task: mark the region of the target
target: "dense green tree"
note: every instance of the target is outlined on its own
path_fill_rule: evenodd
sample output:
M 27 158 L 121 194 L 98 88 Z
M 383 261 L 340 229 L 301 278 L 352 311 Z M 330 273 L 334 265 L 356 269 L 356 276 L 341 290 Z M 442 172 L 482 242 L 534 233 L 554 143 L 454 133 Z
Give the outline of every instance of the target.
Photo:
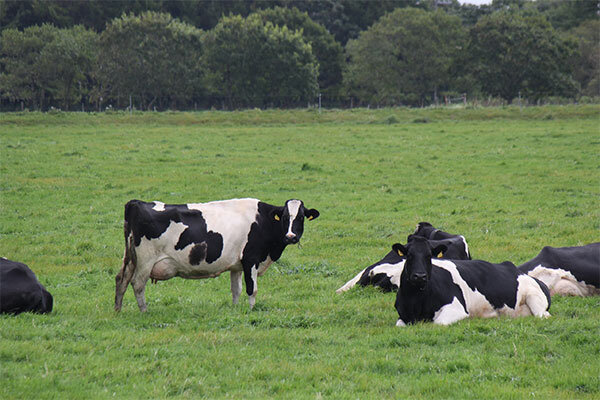
M 225 99 L 231 108 L 248 107 L 261 107 L 271 105 L 290 106 L 312 99 L 316 94 L 318 86 L 317 80 L 318 66 L 309 44 L 304 41 L 301 32 L 291 30 L 286 27 L 278 27 L 269 22 L 264 22 L 260 15 L 252 14 L 246 18 L 239 16 L 224 17 L 214 29 L 208 32 L 205 37 L 205 60 L 209 82 L 214 94 Z
M 346 48 L 349 60 L 344 79 L 351 95 L 364 102 L 373 102 L 379 104 L 399 104 L 422 105 L 433 100 L 437 91 L 443 86 L 447 86 L 451 80 L 450 71 L 456 57 L 460 52 L 466 35 L 458 17 L 449 16 L 442 11 L 430 12 L 413 8 L 403 8 L 386 15 L 356 39 L 349 42 Z
M 301 32 L 304 40 L 311 45 L 312 51 L 318 62 L 319 66 L 319 88 L 321 92 L 327 95 L 334 96 L 338 94 L 342 81 L 342 67 L 344 62 L 343 51 L 342 47 L 326 29 L 321 25 L 311 20 L 306 12 L 301 12 L 296 8 L 291 8 L 275 7 L 277 8 L 261 10 L 257 13 L 266 22 L 270 22 L 275 25 L 281 27 L 285 26 L 291 30 L 296 30 Z
M 542 15 L 507 11 L 499 11 L 489 15 L 482 17 L 472 29 L 470 35 L 470 45 L 468 51 L 471 61 L 471 66 L 483 89 L 488 94 L 501 97 L 509 102 L 521 93 L 526 97 L 534 100 L 550 95 L 570 96 L 575 94 L 576 86 L 571 74 L 569 59 L 575 55 L 575 43 L 565 39 L 555 31 L 546 19 Z
M 91 71 L 96 52 L 96 34 L 79 25 L 65 30 L 46 24 L 28 28 L 22 32 L 15 29 L 4 30 L 0 38 L 0 62 L 3 72 L 0 78 L 0 91 L 2 96 L 14 102 L 22 101 L 36 108 L 43 109 L 50 100 L 66 109 L 79 100 L 89 88 Z
M 534 3 L 535 7 L 546 17 L 555 28 L 563 30 L 567 30 L 579 26 L 582 22 L 590 20 L 599 20 L 599 5 L 598 1 L 590 0 L 536 0 Z
M 588 20 L 576 28 L 571 31 L 578 43 L 579 51 L 578 56 L 570 59 L 571 64 L 573 68 L 573 75 L 576 81 L 580 84 L 581 90 L 581 94 L 589 96 L 600 96 L 600 21 L 596 19 L 594 20 Z
M 97 75 L 103 91 L 97 95 L 105 94 L 125 100 L 132 94 L 140 101 L 142 108 L 150 109 L 157 105 L 164 107 L 179 102 L 188 100 L 202 93 L 202 73 L 200 60 L 202 53 L 201 39 L 203 32 L 195 27 L 172 18 L 169 14 L 158 13 L 147 11 L 138 16 L 131 14 L 122 16 L 112 21 L 100 36 L 100 48 Z

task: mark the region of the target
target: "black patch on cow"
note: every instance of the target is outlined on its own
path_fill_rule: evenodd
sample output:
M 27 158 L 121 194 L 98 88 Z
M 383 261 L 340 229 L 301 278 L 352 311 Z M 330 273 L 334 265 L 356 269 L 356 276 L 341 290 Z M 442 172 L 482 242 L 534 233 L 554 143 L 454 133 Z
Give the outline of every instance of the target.
M 168 228 L 172 222 L 185 224 L 187 228 L 181 234 L 175 246 L 175 250 L 181 250 L 191 244 L 202 244 L 206 246 L 203 259 L 200 255 L 200 249 L 193 251 L 195 256 L 190 255 L 190 261 L 193 265 L 192 258 L 199 263 L 204 259 L 208 263 L 214 262 L 221 256 L 223 248 L 223 238 L 221 234 L 207 230 L 206 222 L 200 210 L 190 210 L 187 205 L 164 205 L 164 211 L 154 211 L 154 202 L 148 203 L 137 200 L 132 200 L 125 205 L 125 219 L 128 228 L 133 234 L 135 246 L 140 246 L 141 238 L 145 237 L 149 240 L 159 238 Z
M 512 309 L 516 309 L 516 295 L 518 287 L 517 277 L 522 274 L 513 263 L 507 261 L 500 264 L 494 264 L 480 260 L 457 260 L 453 262 L 457 267 L 459 273 L 471 290 L 480 292 L 495 309 L 499 309 L 506 305 Z
M 194 245 L 191 250 L 189 256 L 189 261 L 191 265 L 197 265 L 199 264 L 206 259 L 206 253 L 207 246 L 205 242 L 202 242 L 202 243 Z
M 446 245 L 447 249 L 444 253 L 443 258 L 461 260 L 461 259 L 470 260 L 472 256 L 467 251 L 463 238 L 459 235 L 451 234 L 437 229 L 427 222 L 420 222 L 417 227 L 413 235 L 423 237 L 431 241 L 438 241 Z M 437 247 L 434 243 L 432 247 Z
M 557 248 L 546 246 L 541 251 L 536 257 L 518 267 L 522 271 L 527 273 L 534 269 L 539 265 L 552 269 L 562 269 L 569 272 L 579 281 L 600 288 L 600 242 L 583 246 L 565 247 Z
M 395 307 L 401 320 L 408 325 L 419 321 L 433 321 L 434 315 L 438 311 L 444 306 L 453 302 L 455 296 L 466 310 L 466 304 L 463 294 L 459 286 L 453 282 L 450 272 L 433 264 L 430 278 L 427 286 L 423 289 L 417 288 L 410 283 L 406 268 L 402 273 L 396 298 Z
M 25 264 L 9 260 L 4 258 L 0 258 L 0 313 L 6 313 L 17 314 L 25 312 L 48 313 L 52 311 L 53 305 L 53 297 L 38 280 L 32 270 Z
M 398 288 L 398 286 L 392 283 L 391 278 L 392 277 L 385 273 L 380 273 L 370 276 L 370 284 L 375 287 L 379 287 L 383 292 L 387 292 L 396 291 Z M 364 283 L 363 286 L 367 286 Z M 363 284 L 360 281 L 358 282 Z

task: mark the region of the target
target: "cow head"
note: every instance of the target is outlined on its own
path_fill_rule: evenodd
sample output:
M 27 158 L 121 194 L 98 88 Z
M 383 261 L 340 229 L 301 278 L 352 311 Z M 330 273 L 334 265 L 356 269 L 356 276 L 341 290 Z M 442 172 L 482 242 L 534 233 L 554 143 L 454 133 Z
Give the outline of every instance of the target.
M 283 207 L 277 207 L 273 212 L 273 219 L 279 223 L 281 227 L 284 236 L 283 240 L 285 244 L 293 244 L 298 243 L 303 233 L 304 225 L 304 219 L 312 220 L 318 217 L 321 214 L 315 209 L 306 209 L 302 201 L 293 199 L 287 201 Z
M 447 249 L 443 243 L 433 248 L 431 244 L 427 239 L 418 236 L 410 235 L 407 242 L 406 247 L 399 243 L 394 244 L 392 248 L 400 254 L 406 257 L 404 268 L 402 275 L 407 279 L 410 284 L 422 290 L 426 287 L 431 276 L 432 266 L 431 259 Z

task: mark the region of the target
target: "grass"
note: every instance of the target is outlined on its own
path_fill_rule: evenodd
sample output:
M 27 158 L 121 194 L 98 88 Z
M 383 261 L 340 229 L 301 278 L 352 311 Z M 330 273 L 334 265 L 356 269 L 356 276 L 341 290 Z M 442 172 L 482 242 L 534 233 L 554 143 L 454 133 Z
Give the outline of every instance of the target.
M 395 241 L 403 242 L 419 220 L 467 237 L 474 257 L 496 262 L 507 260 L 519 264 L 535 256 L 544 245 L 571 246 L 597 241 L 600 228 L 600 109 L 596 106 L 471 109 L 398 109 L 327 111 L 266 111 L 126 114 L 18 113 L 0 114 L 0 255 L 29 264 L 55 298 L 55 311 L 49 315 L 0 316 L 0 397 L 4 399 L 37 398 L 483 398 L 599 398 L 600 392 L 599 298 L 553 298 L 550 319 L 472 319 L 445 328 L 422 323 L 403 329 L 395 328 L 394 296 L 367 287 L 336 296 L 334 291 L 364 267 L 381 258 Z M 307 222 L 301 248 L 290 246 L 258 283 L 257 307 L 250 312 L 245 298 L 236 306 L 231 305 L 228 276 L 198 281 L 175 279 L 147 287 L 148 314 L 140 315 L 130 288 L 126 294 L 122 313 L 113 313 L 114 281 L 123 253 L 122 221 L 123 205 L 132 198 L 178 203 L 208 201 L 235 197 L 256 197 L 276 205 L 295 197 L 321 212 L 318 220 Z

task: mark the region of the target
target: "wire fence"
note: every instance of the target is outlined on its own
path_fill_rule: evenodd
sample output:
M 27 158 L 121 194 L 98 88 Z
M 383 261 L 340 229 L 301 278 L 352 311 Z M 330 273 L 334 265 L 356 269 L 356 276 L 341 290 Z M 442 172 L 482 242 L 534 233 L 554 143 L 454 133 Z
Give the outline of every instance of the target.
M 232 98 L 209 96 L 183 101 L 168 97 L 155 98 L 150 104 L 141 97 L 132 95 L 108 100 L 100 99 L 93 101 L 86 99 L 70 104 L 62 99 L 55 98 L 41 106 L 23 101 L 16 102 L 5 99 L 0 99 L 0 112 L 31 111 L 54 112 L 62 111 L 81 112 L 128 112 L 149 111 L 153 112 L 170 111 L 204 111 L 208 110 L 225 111 L 256 109 L 339 109 L 403 107 L 464 107 L 475 106 L 490 107 L 507 105 L 511 104 L 521 106 L 583 104 L 600 104 L 600 97 L 580 97 L 576 99 L 560 97 L 547 97 L 534 100 L 519 97 L 509 101 L 503 99 L 487 96 L 471 96 L 464 93 L 459 95 L 441 95 L 437 102 L 429 101 L 420 106 L 398 102 L 388 101 L 379 103 L 362 101 L 350 96 L 328 96 L 322 94 L 308 100 L 302 100 L 292 97 L 279 97 L 255 102 L 247 98 Z

